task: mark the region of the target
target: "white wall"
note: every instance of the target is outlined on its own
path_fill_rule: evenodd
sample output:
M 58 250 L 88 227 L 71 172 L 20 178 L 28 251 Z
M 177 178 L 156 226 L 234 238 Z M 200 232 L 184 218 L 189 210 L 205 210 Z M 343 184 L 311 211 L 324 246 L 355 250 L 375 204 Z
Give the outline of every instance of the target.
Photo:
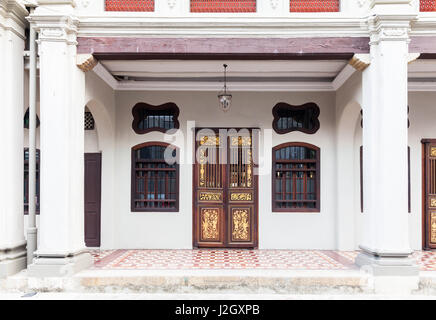
M 269 143 L 264 156 L 267 165 L 266 174 L 259 178 L 259 248 L 326 249 L 333 249 L 335 245 L 335 99 L 334 93 L 234 93 L 232 108 L 228 113 L 223 113 L 218 106 L 216 93 L 192 92 L 116 92 L 116 104 L 115 203 L 115 247 L 120 248 L 192 248 L 192 164 L 182 164 L 180 168 L 180 211 L 176 213 L 139 213 L 130 211 L 131 165 L 131 148 L 137 144 L 149 141 L 163 141 L 163 134 L 155 132 L 138 136 L 131 128 L 133 117 L 130 109 L 138 102 L 144 102 L 156 105 L 168 102 L 175 102 L 180 109 L 181 132 L 186 133 L 187 121 L 195 120 L 198 127 L 260 127 L 264 129 L 272 129 L 272 109 L 276 103 L 283 101 L 292 104 L 301 104 L 312 101 L 318 104 L 321 110 L 321 128 L 315 135 L 309 135 L 298 132 L 281 135 L 273 134 L 273 144 Z M 321 148 L 321 213 L 271 213 L 271 147 L 288 141 L 298 141 L 311 143 Z M 183 149 L 183 139 L 173 143 Z M 261 140 L 261 151 L 264 146 Z
M 436 92 L 414 92 L 409 94 L 409 105 L 410 109 L 409 116 L 410 123 L 409 134 L 411 177 L 411 213 L 409 216 L 409 230 L 411 247 L 417 250 L 422 249 L 422 147 L 421 140 L 425 138 L 436 139 L 436 127 L 435 123 L 436 115 Z

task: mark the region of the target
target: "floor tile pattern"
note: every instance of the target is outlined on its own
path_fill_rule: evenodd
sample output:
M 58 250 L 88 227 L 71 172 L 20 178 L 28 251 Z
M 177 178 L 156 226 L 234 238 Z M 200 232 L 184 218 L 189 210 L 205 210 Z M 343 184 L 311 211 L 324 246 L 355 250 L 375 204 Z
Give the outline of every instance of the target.
M 150 270 L 154 269 L 161 270 L 196 269 L 265 269 L 288 270 L 341 270 L 358 269 L 354 264 L 358 251 L 332 251 L 310 250 L 242 250 L 220 249 L 213 250 L 202 249 L 198 250 L 91 250 L 94 260 L 94 269 L 142 270 L 140 269 Z M 436 271 L 436 252 L 424 252 L 418 251 L 413 254 L 422 271 Z
M 345 259 L 339 262 L 334 252 L 313 250 L 309 251 L 285 250 L 202 250 L 120 250 L 108 252 L 100 251 L 100 253 L 94 253 L 95 261 L 94 268 L 101 269 L 164 269 L 168 270 L 175 269 L 280 269 L 303 270 L 342 270 L 354 268 L 352 261 Z

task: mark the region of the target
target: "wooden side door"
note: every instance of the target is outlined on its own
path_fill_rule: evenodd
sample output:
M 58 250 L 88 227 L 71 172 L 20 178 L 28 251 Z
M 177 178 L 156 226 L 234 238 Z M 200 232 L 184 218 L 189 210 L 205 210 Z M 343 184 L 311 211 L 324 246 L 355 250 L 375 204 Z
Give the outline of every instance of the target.
M 248 135 L 239 136 L 237 130 L 219 129 L 196 129 L 196 140 L 194 174 L 194 232 L 194 247 L 204 247 L 214 248 L 226 247 L 253 248 L 258 246 L 257 217 L 257 177 L 254 173 L 255 166 L 252 131 L 247 129 Z
M 85 178 L 84 176 L 85 184 L 84 192 L 85 212 L 85 243 L 87 247 L 99 247 L 101 243 L 101 153 L 85 153 Z
M 436 139 L 422 139 L 423 147 L 423 217 L 423 249 L 436 249 Z

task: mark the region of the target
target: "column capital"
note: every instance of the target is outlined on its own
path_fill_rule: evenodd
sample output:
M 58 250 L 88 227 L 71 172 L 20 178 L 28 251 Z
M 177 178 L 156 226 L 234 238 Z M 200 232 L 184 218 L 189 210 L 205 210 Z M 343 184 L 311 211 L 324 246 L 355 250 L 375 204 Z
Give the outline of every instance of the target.
M 66 42 L 67 44 L 76 45 L 77 43 L 76 39 L 78 30 L 78 26 L 79 22 L 78 18 L 72 15 L 51 15 L 31 14 L 27 19 L 34 27 L 39 34 L 38 42 L 42 42 L 46 41 L 51 42 Z
M 24 30 L 26 25 L 26 21 L 25 17 L 28 15 L 28 12 L 24 6 L 15 0 L 0 0 L 0 28 L 7 30 L 10 30 L 20 37 L 20 38 L 25 39 Z
M 369 44 L 377 44 L 381 41 L 409 41 L 409 35 L 411 28 L 410 23 L 417 18 L 418 14 L 417 8 L 413 0 L 372 0 L 370 8 L 371 10 L 371 15 L 368 19 L 367 22 L 371 40 Z
M 378 44 L 382 41 L 409 41 L 410 37 L 409 36 L 411 29 L 411 21 L 415 19 L 417 15 L 409 14 L 407 15 L 377 15 L 371 16 L 368 20 L 368 28 L 370 36 L 370 45 L 374 45 Z

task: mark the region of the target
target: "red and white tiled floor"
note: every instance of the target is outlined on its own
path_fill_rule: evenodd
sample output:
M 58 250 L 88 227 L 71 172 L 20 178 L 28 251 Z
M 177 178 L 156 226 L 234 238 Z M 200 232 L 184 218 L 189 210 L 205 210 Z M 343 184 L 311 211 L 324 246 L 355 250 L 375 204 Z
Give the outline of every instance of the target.
M 299 270 L 344 270 L 355 269 L 354 260 L 359 252 L 353 251 L 332 251 L 310 250 L 263 250 L 201 249 L 198 250 L 93 250 L 92 254 L 94 258 L 94 269 L 141 270 L 169 270 L 192 269 L 254 269 Z M 415 252 L 414 255 L 422 271 L 436 271 L 436 252 Z

